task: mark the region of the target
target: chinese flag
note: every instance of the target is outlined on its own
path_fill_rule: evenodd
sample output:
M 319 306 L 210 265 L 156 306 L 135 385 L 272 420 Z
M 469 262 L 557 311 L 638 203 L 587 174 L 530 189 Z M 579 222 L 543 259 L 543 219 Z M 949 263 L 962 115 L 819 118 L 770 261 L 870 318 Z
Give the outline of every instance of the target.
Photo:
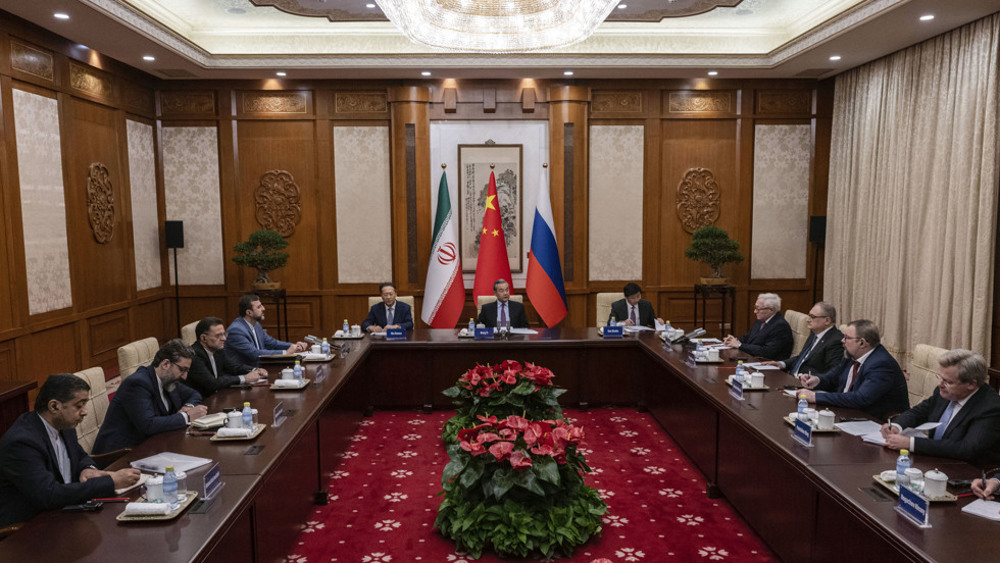
M 473 302 L 477 304 L 479 296 L 488 296 L 493 295 L 493 285 L 496 280 L 503 278 L 510 284 L 513 294 L 513 287 L 498 200 L 494 173 L 491 171 L 482 229 L 480 236 L 480 243 L 473 292 Z

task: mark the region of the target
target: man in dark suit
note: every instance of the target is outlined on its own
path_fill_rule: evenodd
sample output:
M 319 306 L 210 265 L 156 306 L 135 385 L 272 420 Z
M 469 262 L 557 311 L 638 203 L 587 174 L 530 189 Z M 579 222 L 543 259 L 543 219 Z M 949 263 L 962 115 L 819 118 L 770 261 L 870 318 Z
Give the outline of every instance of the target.
M 763 363 L 779 367 L 791 375 L 796 376 L 800 374 L 824 373 L 836 367 L 843 359 L 843 346 L 842 341 L 843 335 L 836 326 L 836 309 L 830 304 L 823 302 L 817 302 L 809 312 L 807 324 L 810 330 L 810 334 L 799 355 L 780 361 L 768 361 Z
M 906 449 L 913 453 L 960 459 L 975 464 L 1000 464 L 1000 395 L 988 385 L 987 363 L 982 356 L 968 350 L 954 349 L 939 357 L 939 383 L 932 396 L 881 427 L 888 447 L 895 450 Z M 940 426 L 928 431 L 928 437 L 908 437 L 901 433 L 904 428 L 915 427 L 927 422 L 940 422 Z
M 259 366 L 261 355 L 269 355 L 292 354 L 305 351 L 310 347 L 304 342 L 291 343 L 281 341 L 269 336 L 260 324 L 264 317 L 265 308 L 256 294 L 244 294 L 239 301 L 240 317 L 236 318 L 227 329 L 227 345 L 224 349 L 227 356 L 232 364 L 238 365 Z
M 396 288 L 392 282 L 383 282 L 379 289 L 383 303 L 378 303 L 372 306 L 366 319 L 362 322 L 361 329 L 368 332 L 383 332 L 388 329 L 401 328 L 405 330 L 413 329 L 413 323 L 411 307 L 407 304 L 397 300 Z
M 858 320 L 850 322 L 843 336 L 844 348 L 847 356 L 841 364 L 820 376 L 800 375 L 800 381 L 807 389 L 799 392 L 811 403 L 824 406 L 835 406 L 859 409 L 876 418 L 881 418 L 907 410 L 910 406 L 905 378 L 897 362 L 880 343 L 879 331 L 871 320 Z
M 487 327 L 529 328 L 523 305 L 515 301 L 510 300 L 510 284 L 502 278 L 495 281 L 494 286 L 494 293 L 496 297 L 496 301 L 484 304 L 477 321 Z
M 39 390 L 33 411 L 22 414 L 14 423 L 0 441 L 0 527 L 26 521 L 42 511 L 85 502 L 92 498 L 114 496 L 115 489 L 131 486 L 139 480 L 140 473 L 137 469 L 129 468 L 111 472 L 99 470 L 78 443 L 75 428 L 87 414 L 90 387 L 85 380 L 71 374 L 57 374 L 49 377 Z
M 790 356 L 794 346 L 794 340 L 791 328 L 780 312 L 781 304 L 780 297 L 773 293 L 763 293 L 758 296 L 755 304 L 754 311 L 757 319 L 747 334 L 738 339 L 732 335 L 728 335 L 724 340 L 724 344 L 732 348 L 736 348 L 751 355 L 769 359 L 786 358 Z
M 623 324 L 623 326 L 643 326 L 654 328 L 657 321 L 663 323 L 662 319 L 656 318 L 653 306 L 649 301 L 642 299 L 641 288 L 637 283 L 627 283 L 623 291 L 625 298 L 612 303 L 608 323 L 613 318 L 617 324 Z
M 103 453 L 140 444 L 151 435 L 184 428 L 192 421 L 207 414 L 207 408 L 201 404 L 201 396 L 197 391 L 183 384 L 179 385 L 177 381 L 185 378 L 191 366 L 194 350 L 179 339 L 173 339 L 159 349 L 150 365 L 141 367 L 121 383 L 111 402 L 93 449 L 94 453 Z
M 268 375 L 266 370 L 244 365 L 234 365 L 225 354 L 226 330 L 222 320 L 216 317 L 206 317 L 197 324 L 195 330 L 197 340 L 192 347 L 195 353 L 185 383 L 196 390 L 203 398 L 211 395 L 220 389 L 245 383 L 255 383 Z

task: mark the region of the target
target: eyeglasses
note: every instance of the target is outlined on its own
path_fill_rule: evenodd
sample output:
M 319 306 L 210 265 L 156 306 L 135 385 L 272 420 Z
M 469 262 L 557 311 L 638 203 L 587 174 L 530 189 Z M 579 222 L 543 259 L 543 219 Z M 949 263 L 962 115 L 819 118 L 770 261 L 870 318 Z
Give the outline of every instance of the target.
M 754 312 L 771 310 L 774 308 L 770 307 L 754 307 L 754 309 L 752 310 L 756 311 Z
M 171 361 L 172 364 L 177 367 L 177 368 L 181 374 L 186 374 L 189 372 L 190 366 L 186 367 L 180 365 L 175 362 Z
M 830 316 L 826 315 L 817 315 L 807 314 L 808 318 L 812 320 L 823 318 L 831 318 Z
M 856 341 L 861 340 L 864 338 L 862 337 L 853 337 L 843 336 L 842 340 L 854 340 Z

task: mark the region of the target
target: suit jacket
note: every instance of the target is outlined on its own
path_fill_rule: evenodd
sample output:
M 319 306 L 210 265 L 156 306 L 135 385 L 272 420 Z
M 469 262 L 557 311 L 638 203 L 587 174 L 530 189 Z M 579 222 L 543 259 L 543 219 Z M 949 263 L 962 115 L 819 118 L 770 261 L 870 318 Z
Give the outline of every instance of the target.
M 254 368 L 250 366 L 235 364 L 229 360 L 223 349 L 213 353 L 217 374 L 213 373 L 207 349 L 198 342 L 192 346 L 195 351 L 195 356 L 192 360 L 191 366 L 186 379 L 184 383 L 196 390 L 203 397 L 207 397 L 219 390 L 240 383 L 240 376 L 247 374 Z
M 816 389 L 827 392 L 816 394 L 816 404 L 821 405 L 844 407 L 863 410 L 876 419 L 884 419 L 886 415 L 903 412 L 909 408 L 909 399 L 905 378 L 897 362 L 882 345 L 878 345 L 861 366 L 849 392 L 840 392 L 845 386 L 853 364 L 853 358 L 846 358 L 836 368 L 819 376 L 820 382 Z
M 93 450 L 97 454 L 138 445 L 150 436 L 159 433 L 186 428 L 187 424 L 185 416 L 177 411 L 186 404 L 197 405 L 201 403 L 201 395 L 193 389 L 183 384 L 177 384 L 172 391 L 163 390 L 171 408 L 165 408 L 160 396 L 156 374 L 152 366 L 141 366 L 135 373 L 124 380 L 111 401 L 104 421 L 96 439 Z
M 779 311 L 770 318 L 766 324 L 759 320 L 754 323 L 748 333 L 739 339 L 741 343 L 739 349 L 751 355 L 770 359 L 785 358 L 789 357 L 794 347 L 794 338 L 790 326 Z
M 284 354 L 292 344 L 278 340 L 268 335 L 259 323 L 254 324 L 253 330 L 261 347 L 258 348 L 251 334 L 251 329 L 242 317 L 237 317 L 227 329 L 227 339 L 224 351 L 230 362 L 235 365 L 246 365 L 254 367 L 260 366 L 259 356 L 266 355 Z
M 71 482 L 65 483 L 58 467 L 54 450 L 41 418 L 35 411 L 21 414 L 0 441 L 0 527 L 28 520 L 41 511 L 59 508 L 71 504 L 81 503 L 91 498 L 114 496 L 114 484 L 110 475 L 90 479 L 83 483 L 79 482 L 80 471 L 92 465 L 93 461 L 78 444 L 75 429 L 61 430 L 60 434 L 65 444 L 70 462 Z
M 638 304 L 638 325 L 655 328 L 655 313 L 651 303 L 646 300 L 640 300 Z M 629 318 L 629 312 L 626 298 L 611 303 L 611 312 L 608 319 L 610 321 L 611 316 L 615 317 L 616 322 L 624 321 Z
M 933 439 L 934 430 L 927 432 L 932 438 L 914 437 L 914 452 L 920 455 L 930 455 L 960 459 L 974 464 L 993 465 L 1000 463 L 1000 395 L 988 385 L 983 385 L 969 397 L 966 403 L 952 419 L 939 440 Z M 917 426 L 926 422 L 939 421 L 950 402 L 940 397 L 939 389 L 935 388 L 933 395 L 902 414 L 892 421 L 905 429 Z
M 512 300 L 508 300 L 509 323 L 512 328 L 527 328 L 529 327 L 524 308 L 522 304 Z M 487 327 L 496 327 L 498 318 L 498 309 L 497 300 L 483 305 L 477 321 Z
M 831 327 L 810 352 L 808 356 L 799 368 L 798 373 L 820 374 L 825 373 L 837 366 L 844 359 L 843 342 L 842 344 L 843 333 L 836 327 Z M 793 371 L 801 356 L 801 354 L 782 360 L 788 373 L 794 375 Z M 811 332 L 803 347 L 803 351 L 809 350 L 816 340 L 816 335 Z
M 362 332 L 366 331 L 368 327 L 373 325 L 381 327 L 385 327 L 387 323 L 386 308 L 384 302 L 379 302 L 372 306 L 366 319 L 362 322 L 361 327 Z M 407 304 L 401 301 L 397 300 L 395 306 L 393 324 L 398 325 L 405 330 L 409 330 L 413 328 L 413 321 L 411 307 Z

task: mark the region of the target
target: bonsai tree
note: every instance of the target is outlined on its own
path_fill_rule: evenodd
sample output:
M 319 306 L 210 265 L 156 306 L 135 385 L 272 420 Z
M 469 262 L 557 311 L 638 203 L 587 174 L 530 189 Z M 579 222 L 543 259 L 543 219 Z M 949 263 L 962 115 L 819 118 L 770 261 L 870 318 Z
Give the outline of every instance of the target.
M 691 259 L 708 264 L 713 270 L 713 277 L 722 279 L 722 265 L 729 263 L 740 263 L 745 257 L 738 251 L 739 243 L 729 238 L 728 233 L 719 227 L 709 225 L 698 229 L 692 233 L 692 242 L 690 247 L 685 250 L 685 256 Z
M 242 266 L 257 268 L 257 277 L 254 285 L 268 284 L 272 283 L 269 277 L 269 272 L 285 266 L 290 256 L 287 252 L 282 252 L 289 244 L 282 235 L 272 230 L 259 230 L 252 233 L 247 241 L 235 245 L 234 250 L 236 254 L 233 258 L 234 262 Z

